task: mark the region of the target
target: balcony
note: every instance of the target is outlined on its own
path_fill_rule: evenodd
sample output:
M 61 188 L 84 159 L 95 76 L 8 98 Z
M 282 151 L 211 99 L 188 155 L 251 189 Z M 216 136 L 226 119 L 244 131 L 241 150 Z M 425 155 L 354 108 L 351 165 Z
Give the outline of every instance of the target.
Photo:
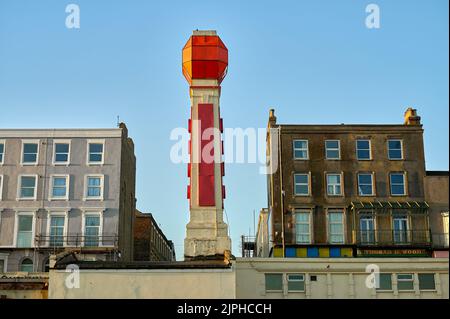
M 35 247 L 40 248 L 47 248 L 55 250 L 62 250 L 65 248 L 83 248 L 90 249 L 113 248 L 118 248 L 118 235 L 105 235 L 99 236 L 79 235 L 57 236 L 37 235 L 35 238 Z
M 429 230 L 375 230 L 371 231 L 354 231 L 354 237 L 355 243 L 359 246 L 431 246 L 431 238 Z

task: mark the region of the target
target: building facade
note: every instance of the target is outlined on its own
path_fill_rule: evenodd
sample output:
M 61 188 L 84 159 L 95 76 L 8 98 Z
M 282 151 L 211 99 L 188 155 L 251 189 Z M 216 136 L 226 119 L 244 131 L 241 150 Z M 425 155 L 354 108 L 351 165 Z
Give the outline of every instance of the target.
M 42 272 L 48 268 L 49 255 L 68 249 L 77 250 L 93 259 L 113 259 L 132 260 L 133 252 L 133 224 L 135 208 L 135 179 L 136 163 L 133 140 L 129 137 L 125 124 L 121 123 L 117 129 L 84 129 L 0 130 L 0 260 L 1 272 Z
M 135 215 L 134 236 L 134 261 L 174 261 L 176 260 L 174 244 L 171 240 L 168 240 L 158 225 L 152 214 L 148 213 L 143 213 L 137 210 Z
M 428 205 L 425 199 L 424 179 L 426 175 L 423 140 L 423 129 L 415 109 L 408 108 L 404 116 L 404 125 L 291 125 L 277 124 L 273 109 L 270 113 L 268 128 L 267 151 L 272 172 L 268 177 L 268 207 L 271 230 L 270 257 L 313 257 L 427 256 L 431 256 L 431 241 Z
M 430 207 L 430 224 L 433 248 L 433 256 L 438 257 L 449 257 L 449 171 L 427 171 L 425 179 L 425 198 Z

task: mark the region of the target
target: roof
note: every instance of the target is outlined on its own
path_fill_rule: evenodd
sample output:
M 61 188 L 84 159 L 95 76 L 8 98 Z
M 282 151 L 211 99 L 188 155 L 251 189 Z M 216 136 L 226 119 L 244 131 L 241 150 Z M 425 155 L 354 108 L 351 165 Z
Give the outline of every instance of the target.
M 322 134 L 329 133 L 350 133 L 360 132 L 401 133 L 412 133 L 423 132 L 422 125 L 387 124 L 332 124 L 328 125 L 320 124 L 304 124 L 300 125 L 292 124 L 276 124 L 272 126 L 274 128 L 281 127 L 281 132 L 288 133 L 293 133 L 302 132 Z

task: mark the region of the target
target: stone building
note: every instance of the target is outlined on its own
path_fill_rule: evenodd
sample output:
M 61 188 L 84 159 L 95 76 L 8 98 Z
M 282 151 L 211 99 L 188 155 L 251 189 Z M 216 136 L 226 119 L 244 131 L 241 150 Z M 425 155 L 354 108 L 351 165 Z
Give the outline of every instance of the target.
M 0 129 L 0 260 L 1 272 L 42 272 L 47 270 L 49 255 L 71 249 L 91 259 L 112 260 L 133 260 L 133 224 L 135 208 L 135 181 L 136 161 L 134 153 L 134 144 L 125 125 L 121 123 L 117 129 Z
M 134 261 L 175 261 L 175 250 L 173 242 L 167 239 L 151 213 L 143 213 L 137 210 L 136 209 L 134 229 Z
M 271 229 L 270 257 L 312 257 L 427 256 L 431 256 L 431 242 L 428 206 L 425 200 L 424 179 L 426 175 L 423 139 L 423 129 L 415 109 L 409 108 L 404 115 L 404 123 L 396 125 L 377 124 L 373 125 L 354 124 L 326 125 L 289 125 L 276 123 L 275 111 L 271 110 L 268 125 L 267 151 L 273 174 L 268 175 L 268 207 Z

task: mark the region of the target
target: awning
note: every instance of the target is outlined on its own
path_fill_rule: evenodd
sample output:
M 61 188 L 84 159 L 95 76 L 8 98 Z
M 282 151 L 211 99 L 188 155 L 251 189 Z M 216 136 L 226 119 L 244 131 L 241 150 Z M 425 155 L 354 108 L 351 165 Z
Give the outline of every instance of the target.
M 425 212 L 428 210 L 429 206 L 427 202 L 423 201 L 377 201 L 365 202 L 359 201 L 355 201 L 350 204 L 351 209 L 356 210 L 366 209 L 369 210 L 385 211 L 396 210 L 408 210 L 418 212 Z

